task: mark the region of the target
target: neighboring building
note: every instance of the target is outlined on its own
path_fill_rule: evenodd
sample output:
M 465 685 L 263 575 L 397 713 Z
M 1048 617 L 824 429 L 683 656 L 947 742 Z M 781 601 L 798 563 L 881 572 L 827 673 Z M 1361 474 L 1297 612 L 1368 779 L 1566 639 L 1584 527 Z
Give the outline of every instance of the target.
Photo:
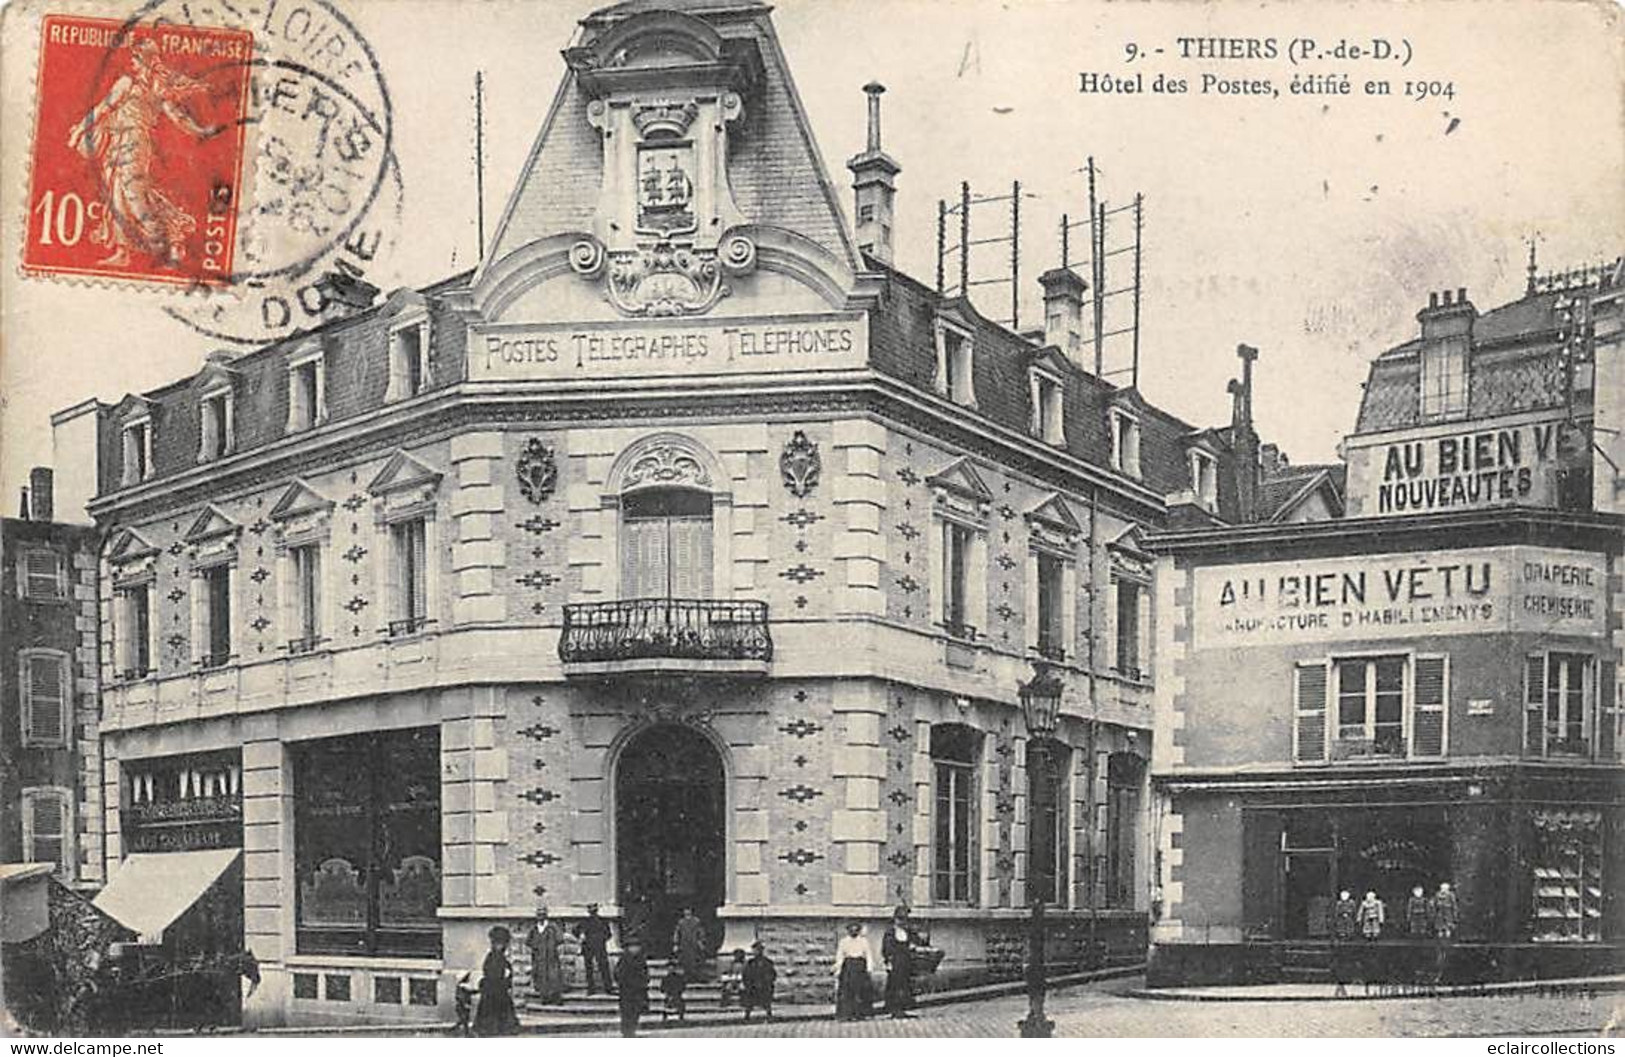
M 54 521 L 52 470 L 36 467 L 24 492 L 21 517 L 0 519 L 0 727 L 0 863 L 54 863 L 56 878 L 71 886 L 96 886 L 102 879 L 102 799 L 97 676 L 96 530 L 91 526 Z
M 1349 519 L 1312 525 L 1267 524 L 1151 536 L 1148 546 L 1158 553 L 1159 667 L 1154 779 L 1159 795 L 1164 917 L 1154 926 L 1153 983 L 1315 976 L 1331 967 L 1335 899 L 1374 890 L 1387 905 L 1386 939 L 1360 971 L 1393 979 L 1432 959 L 1434 937 L 1413 932 L 1406 913 L 1413 888 L 1453 887 L 1460 913 L 1445 972 L 1470 978 L 1619 972 L 1625 944 L 1625 815 L 1618 666 L 1625 637 L 1619 432 L 1622 409 L 1621 270 L 1616 266 L 1536 282 L 1520 300 L 1480 315 L 1463 294 L 1434 296 L 1419 316 L 1423 335 L 1375 359 L 1356 430 L 1347 440 Z
M 263 350 L 211 356 L 198 374 L 158 390 L 58 415 L 63 446 L 104 456 L 93 511 L 108 537 L 101 568 L 109 869 L 135 851 L 122 892 L 164 883 L 165 853 L 241 847 L 243 936 L 266 978 L 244 1012 L 251 1024 L 445 1018 L 455 975 L 480 963 L 489 926 L 528 918 L 538 902 L 572 923 L 595 901 L 612 920 L 640 919 L 659 954 L 680 906 L 693 905 L 728 949 L 762 936 L 779 963 L 781 992 L 826 997 L 838 928 L 909 902 L 945 953 L 942 979 L 1018 974 L 1029 900 L 1052 904 L 1052 965 L 1077 964 L 1091 936 L 1115 958 L 1143 958 L 1154 868 L 1146 827 L 1156 620 L 1142 530 L 1170 519 L 1237 520 L 1256 503 L 1260 477 L 1247 380 L 1225 430 L 1201 431 L 1082 370 L 1065 348 L 1026 340 L 889 267 L 895 174 L 875 127 L 853 170 L 861 249 L 843 219 L 762 3 L 675 2 L 612 6 L 584 20 L 562 84 L 480 267 Z M 1031 743 L 1017 699 L 1041 662 L 1065 682 L 1056 737 Z M 1046 274 L 1046 317 L 1062 334 L 1081 330 L 1081 280 Z M 186 882 L 201 892 L 226 877 L 228 856 L 201 856 Z

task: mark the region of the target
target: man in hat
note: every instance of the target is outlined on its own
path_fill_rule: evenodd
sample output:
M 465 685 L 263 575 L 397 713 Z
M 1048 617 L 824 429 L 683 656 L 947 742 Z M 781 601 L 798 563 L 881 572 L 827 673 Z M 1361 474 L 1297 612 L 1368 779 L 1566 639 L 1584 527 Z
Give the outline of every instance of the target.
M 762 1008 L 768 1020 L 772 1019 L 772 1007 L 776 978 L 776 966 L 765 953 L 765 946 L 762 940 L 758 939 L 752 943 L 750 958 L 746 962 L 743 972 L 742 1002 L 745 1021 L 749 1020 L 753 1009 Z
M 564 987 L 560 950 L 564 934 L 557 921 L 550 918 L 547 907 L 539 906 L 534 920 L 526 931 L 525 942 L 530 954 L 532 991 L 536 1000 L 546 1004 L 562 1003 Z
M 599 916 L 599 905 L 595 902 L 587 905 L 587 918 L 575 927 L 574 933 L 581 942 L 588 995 L 595 991 L 595 972 L 602 978 L 605 989 L 611 996 L 617 992 L 611 974 L 607 951 L 607 944 L 611 934 L 610 924 Z
M 618 985 L 618 1005 L 622 1035 L 626 1037 L 636 1036 L 639 1019 L 646 1010 L 648 1003 L 648 966 L 643 954 L 641 939 L 634 935 L 627 938 L 624 949 L 616 965 L 615 980 Z

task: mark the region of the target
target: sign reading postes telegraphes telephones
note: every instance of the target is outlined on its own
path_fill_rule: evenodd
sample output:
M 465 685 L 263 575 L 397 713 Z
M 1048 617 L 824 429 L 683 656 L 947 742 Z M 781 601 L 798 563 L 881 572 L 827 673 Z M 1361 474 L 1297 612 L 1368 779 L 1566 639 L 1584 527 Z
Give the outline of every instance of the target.
M 1603 556 L 1586 552 L 1530 547 L 1502 547 L 1443 552 L 1378 555 L 1205 567 L 1195 572 L 1195 643 L 1198 648 L 1230 648 L 1242 645 L 1417 638 L 1444 635 L 1524 631 L 1558 635 L 1602 636 L 1606 629 L 1606 566 Z
M 713 320 L 701 322 L 651 320 L 643 323 L 585 324 L 495 324 L 471 329 L 468 352 L 470 381 L 595 380 L 618 378 L 677 378 L 712 375 L 820 371 L 857 368 L 866 365 L 868 353 L 867 320 L 862 314 L 830 314 L 772 319 Z
M 1493 427 L 1453 431 L 1430 428 L 1427 434 L 1364 444 L 1360 438 L 1350 438 L 1345 449 L 1350 463 L 1350 514 L 1354 516 L 1401 516 L 1454 510 L 1510 506 L 1559 507 L 1562 474 L 1586 466 L 1590 446 L 1585 430 L 1562 417 Z

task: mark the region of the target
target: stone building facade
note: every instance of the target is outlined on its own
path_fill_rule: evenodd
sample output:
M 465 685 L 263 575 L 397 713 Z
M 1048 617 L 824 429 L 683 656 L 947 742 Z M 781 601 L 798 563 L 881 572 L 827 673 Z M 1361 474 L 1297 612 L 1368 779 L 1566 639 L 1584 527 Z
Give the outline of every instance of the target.
M 551 108 L 480 267 L 261 350 L 213 355 L 195 376 L 59 422 L 102 467 L 92 508 L 108 542 L 100 556 L 109 870 L 130 854 L 241 848 L 243 937 L 265 974 L 244 1015 L 253 1024 L 443 1019 L 456 975 L 479 964 L 491 925 L 521 923 L 542 903 L 571 925 L 592 905 L 661 949 L 679 907 L 694 907 L 724 950 L 763 938 L 779 960 L 783 992 L 827 997 L 837 929 L 908 903 L 943 953 L 941 980 L 1015 975 L 1026 905 L 1044 899 L 1056 924 L 1051 964 L 1142 957 L 1156 869 L 1146 819 L 1156 632 L 1146 527 L 1236 520 L 1259 484 L 1249 400 L 1224 430 L 1198 430 L 1073 362 L 1082 282 L 1045 277 L 1053 341 L 1013 333 L 889 266 L 894 162 L 878 141 L 853 159 L 858 246 L 812 139 L 764 4 L 677 2 L 612 6 L 584 20 Z M 1054 736 L 1030 739 L 1018 701 L 1037 664 L 1064 680 Z

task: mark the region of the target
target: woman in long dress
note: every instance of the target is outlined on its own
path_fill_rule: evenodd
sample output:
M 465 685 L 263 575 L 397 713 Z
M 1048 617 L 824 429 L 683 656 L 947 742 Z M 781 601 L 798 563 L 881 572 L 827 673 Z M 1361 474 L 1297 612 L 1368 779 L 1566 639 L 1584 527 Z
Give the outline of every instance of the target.
M 507 928 L 499 925 L 490 929 L 491 948 L 483 963 L 478 1007 L 474 1019 L 474 1034 L 482 1036 L 512 1035 L 517 1030 L 518 1022 L 512 998 L 512 970 L 506 953 L 512 935 Z
M 846 935 L 838 942 L 834 967 L 837 979 L 836 1020 L 855 1020 L 869 1017 L 872 1011 L 873 999 L 871 979 L 874 968 L 874 957 L 861 923 L 851 921 L 846 928 Z
M 536 919 L 526 934 L 525 941 L 531 957 L 531 978 L 532 990 L 536 1000 L 545 1004 L 557 1004 L 563 1001 L 564 984 L 560 948 L 563 938 L 563 930 L 559 923 L 549 917 L 547 907 L 538 907 Z

